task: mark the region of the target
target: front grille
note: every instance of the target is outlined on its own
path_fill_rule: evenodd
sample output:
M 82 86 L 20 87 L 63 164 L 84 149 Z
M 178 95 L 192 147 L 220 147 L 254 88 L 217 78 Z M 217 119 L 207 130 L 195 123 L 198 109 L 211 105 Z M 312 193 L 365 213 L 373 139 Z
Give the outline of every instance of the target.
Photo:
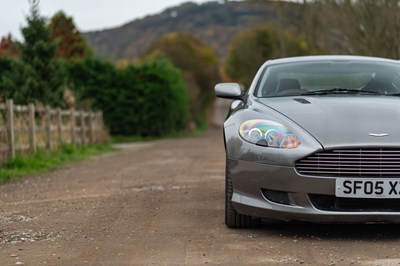
M 357 212 L 371 212 L 375 211 L 386 212 L 400 212 L 400 199 L 378 199 L 356 198 L 341 198 L 331 195 L 327 195 L 309 194 L 309 198 L 314 207 L 320 210 L 327 211 L 334 211 Z
M 339 177 L 383 177 L 400 176 L 400 149 L 360 149 L 340 150 L 323 151 L 316 153 L 306 158 L 300 160 L 296 162 L 296 169 L 300 174 L 316 176 Z

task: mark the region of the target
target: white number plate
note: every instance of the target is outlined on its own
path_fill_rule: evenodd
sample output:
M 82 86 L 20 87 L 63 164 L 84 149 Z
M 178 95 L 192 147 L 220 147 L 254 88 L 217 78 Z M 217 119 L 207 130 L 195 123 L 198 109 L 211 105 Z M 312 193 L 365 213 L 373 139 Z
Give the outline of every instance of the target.
M 337 197 L 358 198 L 400 198 L 400 178 L 382 179 L 353 178 L 337 178 L 336 181 L 336 189 L 335 194 Z

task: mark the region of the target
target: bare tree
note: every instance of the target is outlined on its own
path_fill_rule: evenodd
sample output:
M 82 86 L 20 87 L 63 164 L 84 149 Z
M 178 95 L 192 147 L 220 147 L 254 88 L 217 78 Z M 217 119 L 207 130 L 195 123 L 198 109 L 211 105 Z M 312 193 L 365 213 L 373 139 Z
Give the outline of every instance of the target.
M 398 37 L 400 34 L 400 1 L 396 0 L 323 0 L 308 1 L 303 0 L 300 10 L 299 17 L 296 27 L 297 31 L 304 36 L 313 45 L 326 53 L 342 54 L 355 54 L 386 57 L 396 59 L 400 58 L 400 40 Z

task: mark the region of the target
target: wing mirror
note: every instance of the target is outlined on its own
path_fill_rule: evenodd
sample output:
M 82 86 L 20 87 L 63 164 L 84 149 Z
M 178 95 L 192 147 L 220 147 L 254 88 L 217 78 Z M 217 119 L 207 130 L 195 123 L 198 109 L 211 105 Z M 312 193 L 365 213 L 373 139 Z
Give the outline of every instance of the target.
M 233 99 L 243 100 L 243 96 L 244 94 L 243 90 L 243 86 L 237 83 L 220 83 L 215 86 L 215 92 L 216 96 L 220 98 Z

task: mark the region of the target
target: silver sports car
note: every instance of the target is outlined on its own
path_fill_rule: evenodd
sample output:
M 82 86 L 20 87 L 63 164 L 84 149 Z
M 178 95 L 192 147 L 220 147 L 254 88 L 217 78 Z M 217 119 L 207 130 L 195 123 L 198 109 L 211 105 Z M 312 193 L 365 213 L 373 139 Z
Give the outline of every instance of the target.
M 261 67 L 248 91 L 244 93 L 241 85 L 234 83 L 217 84 L 215 90 L 217 97 L 233 99 L 229 114 L 224 124 L 224 136 L 226 152 L 226 200 L 225 213 L 227 227 L 246 227 L 254 225 L 261 218 L 323 222 L 400 222 L 400 62 L 381 58 L 350 56 L 312 56 L 288 58 L 268 61 Z

